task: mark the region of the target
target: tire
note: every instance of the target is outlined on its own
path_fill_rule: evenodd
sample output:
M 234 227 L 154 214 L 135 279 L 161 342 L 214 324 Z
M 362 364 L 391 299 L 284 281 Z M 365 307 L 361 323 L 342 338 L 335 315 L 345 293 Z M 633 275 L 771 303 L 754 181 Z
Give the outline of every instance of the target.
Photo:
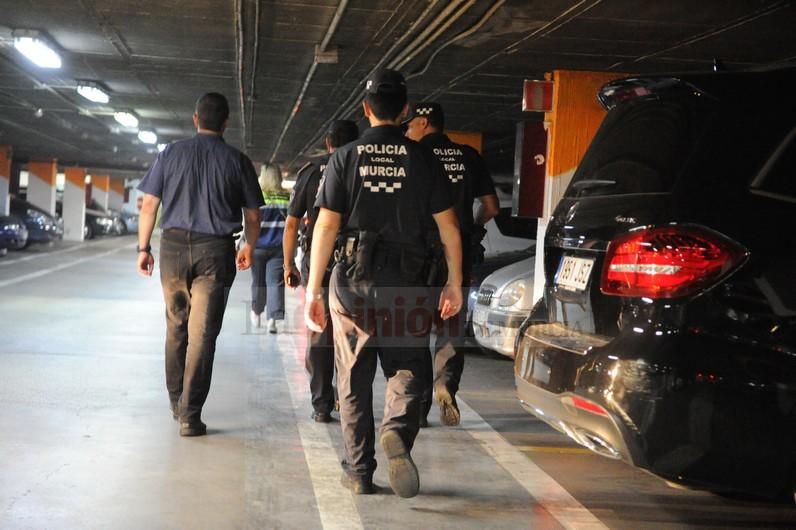
M 86 223 L 84 226 L 84 230 L 83 234 L 84 236 L 84 240 L 90 240 L 94 238 L 94 231 L 90 224 Z

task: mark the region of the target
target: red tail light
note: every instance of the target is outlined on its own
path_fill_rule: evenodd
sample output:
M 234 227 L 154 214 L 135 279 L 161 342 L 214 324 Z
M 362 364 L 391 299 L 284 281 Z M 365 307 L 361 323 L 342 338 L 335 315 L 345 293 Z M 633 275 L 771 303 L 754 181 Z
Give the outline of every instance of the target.
M 601 282 L 601 292 L 608 295 L 657 298 L 673 298 L 688 295 L 711 285 L 739 265 L 746 258 L 746 251 L 738 245 L 719 234 L 700 227 L 690 226 L 673 226 L 635 231 L 617 238 L 610 243 L 603 268 Z

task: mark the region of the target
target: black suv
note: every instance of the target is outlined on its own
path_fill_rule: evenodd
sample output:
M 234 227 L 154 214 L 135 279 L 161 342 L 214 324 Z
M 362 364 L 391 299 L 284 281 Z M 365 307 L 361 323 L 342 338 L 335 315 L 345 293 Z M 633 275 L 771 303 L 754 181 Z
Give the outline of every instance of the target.
M 793 496 L 796 473 L 796 98 L 796 67 L 765 72 L 717 73 L 629 78 L 605 85 L 597 96 L 608 112 L 550 222 L 544 242 L 545 288 L 543 297 L 521 328 L 516 345 L 515 379 L 520 400 L 530 412 L 595 452 L 638 466 L 668 480 L 713 490 Z

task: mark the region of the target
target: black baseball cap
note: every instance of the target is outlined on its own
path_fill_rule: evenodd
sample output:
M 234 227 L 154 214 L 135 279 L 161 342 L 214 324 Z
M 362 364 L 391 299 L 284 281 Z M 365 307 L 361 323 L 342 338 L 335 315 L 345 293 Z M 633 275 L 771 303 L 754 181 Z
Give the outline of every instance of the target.
M 444 113 L 441 105 L 433 102 L 418 102 L 411 105 L 407 116 L 402 123 L 407 125 L 412 119 L 422 117 L 428 118 L 432 123 L 444 123 Z
M 406 82 L 402 74 L 396 70 L 388 69 L 380 69 L 367 79 L 365 86 L 365 92 L 369 94 L 385 94 L 406 95 L 407 91 Z

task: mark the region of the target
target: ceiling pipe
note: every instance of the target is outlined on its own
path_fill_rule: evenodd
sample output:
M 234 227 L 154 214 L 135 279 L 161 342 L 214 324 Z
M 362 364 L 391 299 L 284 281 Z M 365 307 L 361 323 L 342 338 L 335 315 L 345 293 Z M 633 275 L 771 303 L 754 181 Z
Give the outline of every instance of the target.
M 476 3 L 476 0 L 469 0 L 466 4 L 462 5 L 458 13 L 453 16 L 444 24 L 437 29 L 427 40 L 406 56 L 399 62 L 391 67 L 397 70 L 400 70 L 407 64 L 434 42 L 446 31 L 467 11 Z
M 238 92 L 240 112 L 241 130 L 241 145 L 245 150 L 246 134 L 246 113 L 244 91 L 244 81 L 243 77 L 244 73 L 243 40 L 242 0 L 235 0 L 234 5 L 236 30 L 235 35 L 236 55 L 238 86 Z
M 457 35 L 440 46 L 431 55 L 422 69 L 406 76 L 407 80 L 421 76 L 425 74 L 439 53 L 452 44 L 477 32 L 485 23 L 491 19 L 500 7 L 504 4 L 506 0 L 497 0 L 482 17 L 478 22 L 463 32 Z
M 439 88 L 427 96 L 430 101 L 451 89 L 459 83 L 468 78 L 485 65 L 497 58 L 510 53 L 516 52 L 519 46 L 527 41 L 536 37 L 549 35 L 549 34 L 575 19 L 587 12 L 603 1 L 601 0 L 595 0 L 587 5 L 588 0 L 581 0 L 576 4 L 567 9 L 549 22 L 532 31 L 520 39 L 505 47 L 501 50 L 495 53 Z
M 249 104 L 248 114 L 249 116 L 249 125 L 244 132 L 245 140 L 244 149 L 252 146 L 251 135 L 254 128 L 254 108 L 256 100 L 256 80 L 259 51 L 260 14 L 260 0 L 255 3 L 255 24 L 251 73 L 249 96 L 248 100 Z
M 458 9 L 465 0 L 454 0 L 448 4 L 426 28 L 405 48 L 395 57 L 391 60 L 387 67 L 393 69 L 400 69 L 398 63 L 407 56 L 412 53 L 420 46 L 427 46 L 429 42 L 433 39 L 432 33 L 441 25 L 443 21 Z M 461 15 L 461 12 L 457 15 L 451 16 L 451 21 L 447 23 L 449 25 Z M 470 5 L 474 4 L 474 0 L 470 0 Z
M 396 41 L 364 78 L 349 95 L 333 114 L 324 123 L 313 136 L 290 161 L 289 165 L 294 164 L 296 160 L 315 144 L 332 121 L 342 115 L 349 115 L 359 104 L 359 97 L 362 93 L 362 87 L 366 79 L 383 66 L 388 59 L 421 24 L 441 0 L 431 0 L 425 10 L 412 24 L 400 39 Z M 444 20 L 443 12 L 440 12 L 428 25 L 423 32 L 427 35 L 434 31 Z M 409 46 L 416 47 L 420 34 L 412 40 Z M 456 5 L 460 4 L 463 0 L 457 0 Z
M 286 134 L 299 110 L 304 97 L 313 78 L 318 65 L 317 54 L 325 52 L 328 45 L 337 29 L 348 4 L 348 0 L 341 0 L 329 25 L 323 39 L 318 48 L 316 56 L 305 77 L 303 84 L 297 97 L 292 107 L 289 115 L 281 131 L 271 155 L 269 159 L 269 163 L 273 163 Z

